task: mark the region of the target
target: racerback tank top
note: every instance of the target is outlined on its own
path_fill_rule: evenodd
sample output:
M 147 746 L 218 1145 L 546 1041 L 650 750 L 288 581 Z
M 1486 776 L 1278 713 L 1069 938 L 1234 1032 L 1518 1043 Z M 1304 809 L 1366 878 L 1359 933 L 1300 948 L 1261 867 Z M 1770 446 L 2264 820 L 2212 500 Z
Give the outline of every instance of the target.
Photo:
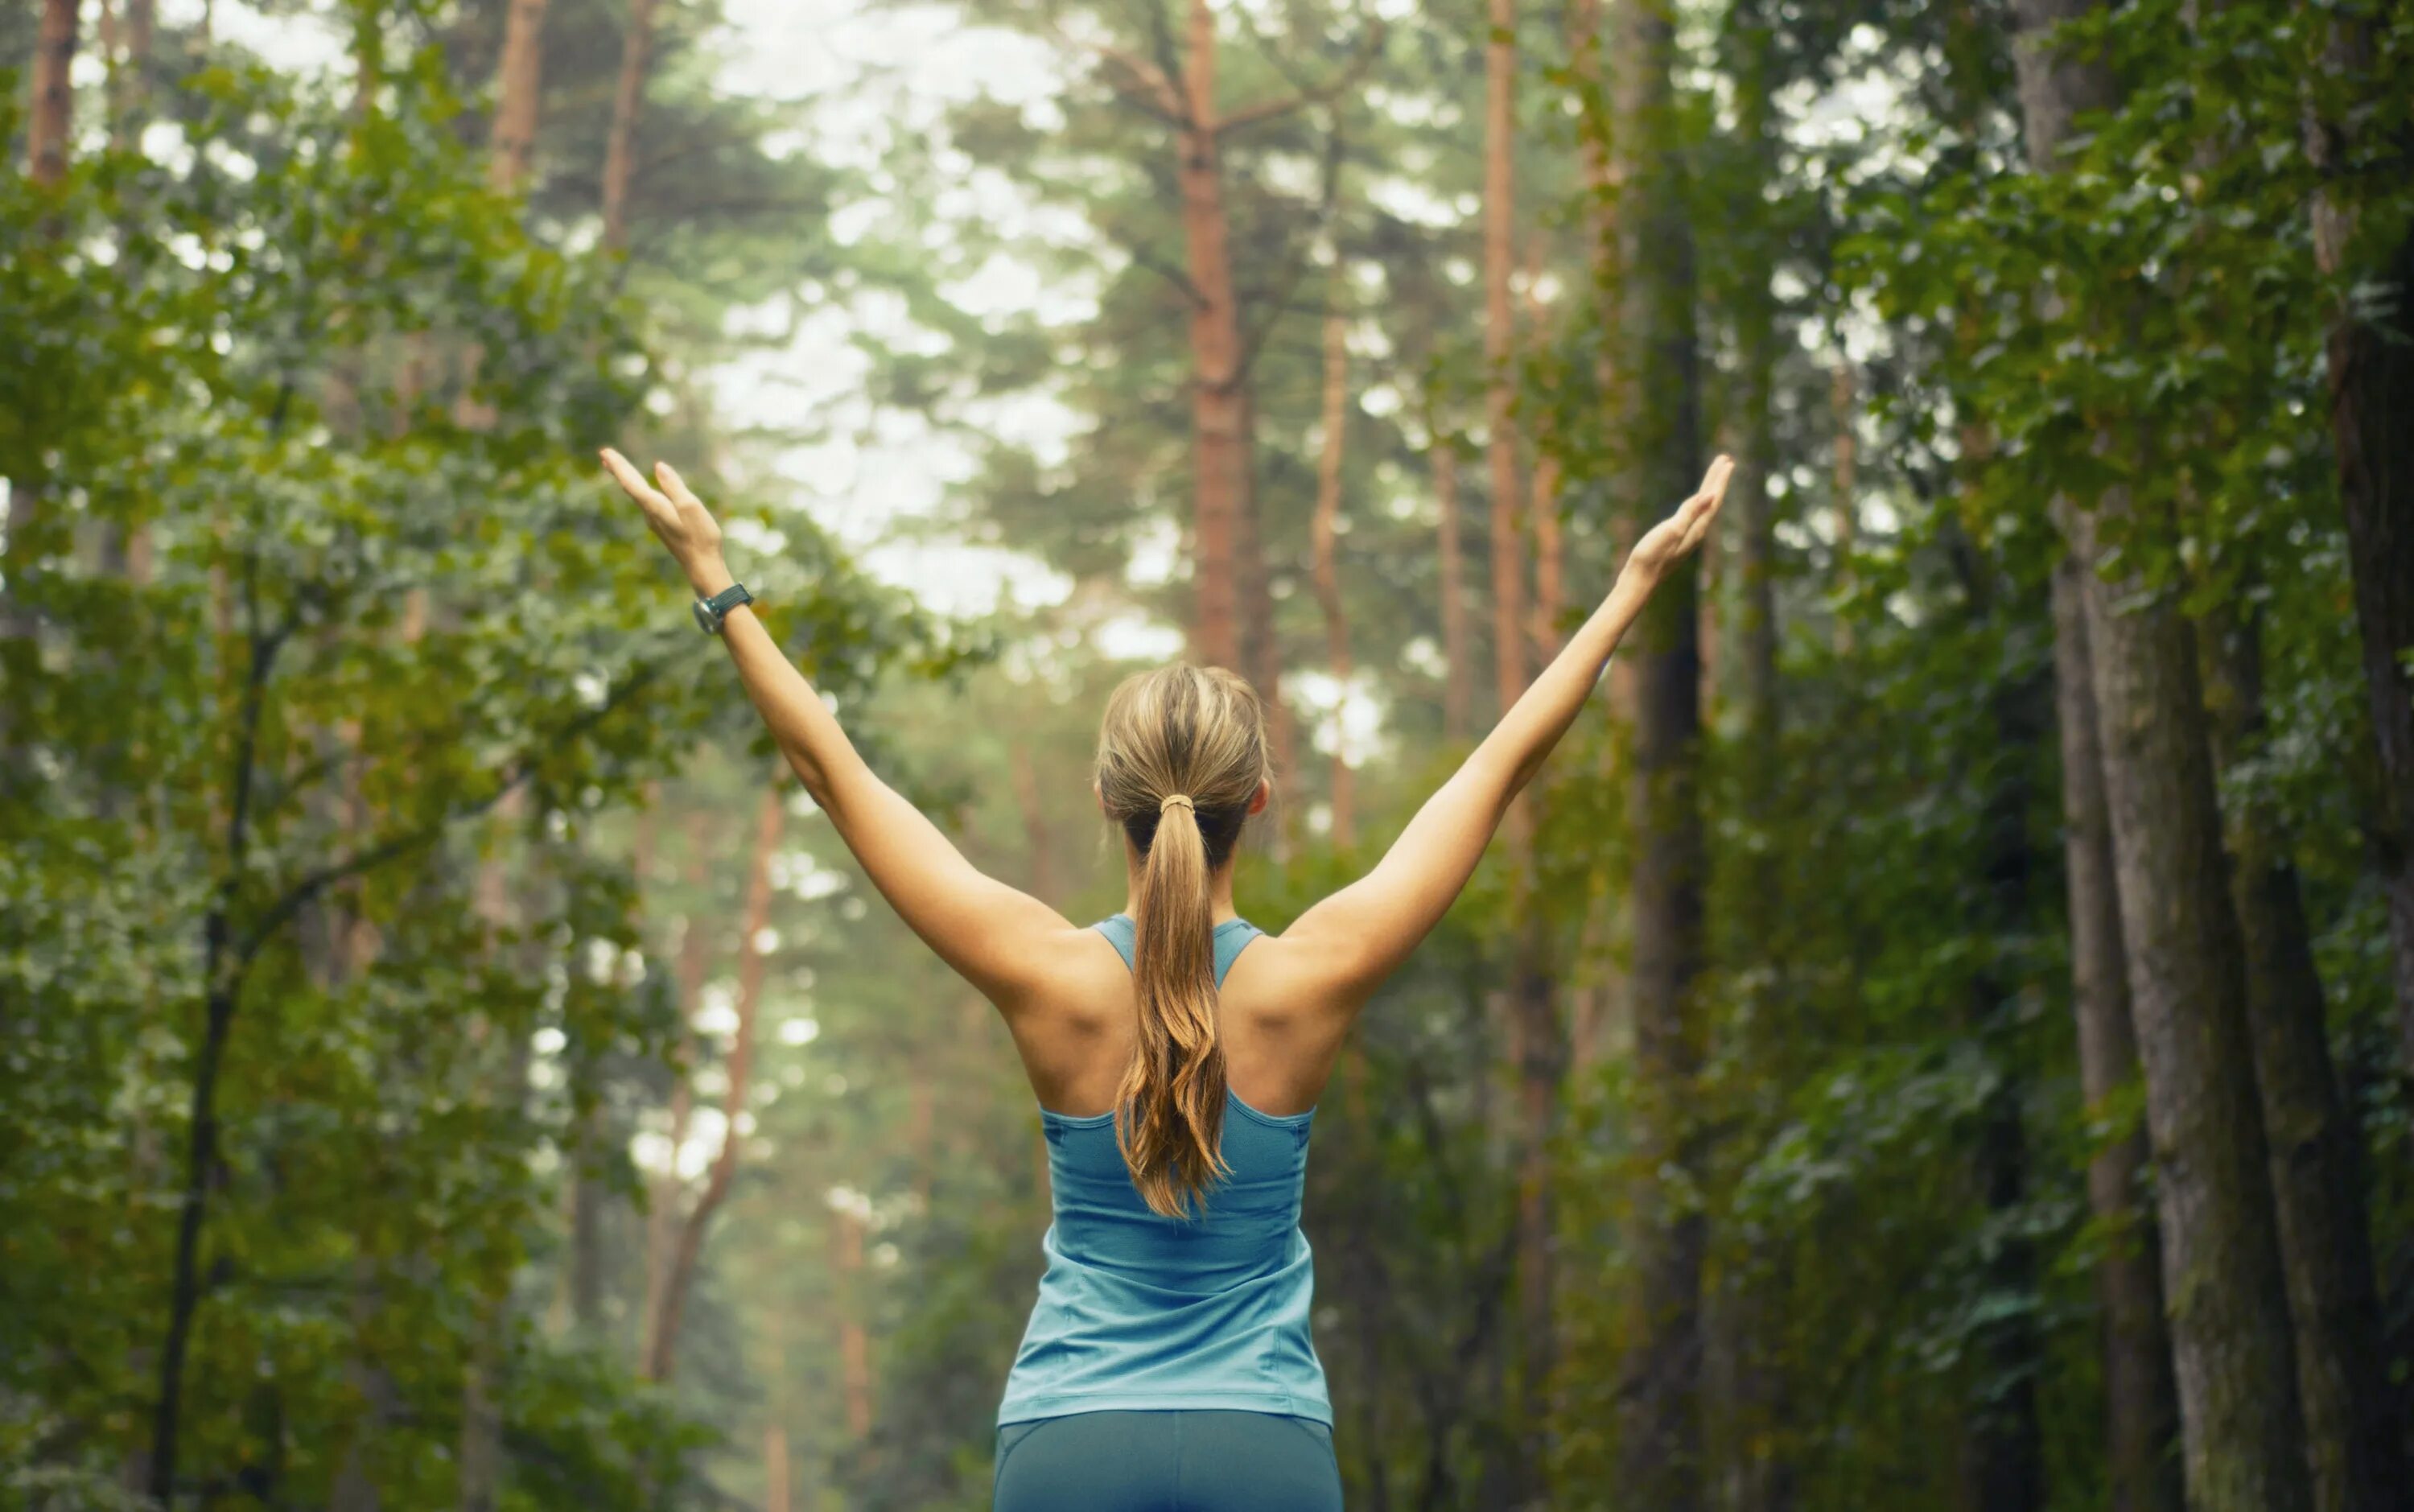
M 1115 1143 L 1112 1112 L 1081 1118 L 1041 1110 L 1049 1154 L 1053 1220 L 1042 1242 L 1046 1264 L 1035 1308 L 1007 1381 L 997 1421 L 1006 1424 L 1105 1410 L 1247 1409 L 1333 1422 L 1325 1377 L 1311 1342 L 1312 1256 L 1299 1221 L 1313 1110 L 1287 1116 L 1266 1115 L 1229 1093 L 1221 1150 L 1230 1172 L 1184 1220 L 1155 1214 L 1139 1195 Z M 1235 958 L 1260 931 L 1234 919 L 1214 930 L 1214 979 L 1219 987 Z M 1096 926 L 1131 965 L 1136 926 L 1120 913 Z

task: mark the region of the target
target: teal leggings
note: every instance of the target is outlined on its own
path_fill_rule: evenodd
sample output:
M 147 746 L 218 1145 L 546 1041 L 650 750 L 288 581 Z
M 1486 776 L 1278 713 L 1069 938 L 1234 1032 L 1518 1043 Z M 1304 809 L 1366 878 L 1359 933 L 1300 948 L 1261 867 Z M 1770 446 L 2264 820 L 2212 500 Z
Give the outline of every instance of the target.
M 1098 1411 L 1008 1425 L 999 1429 L 992 1512 L 1341 1512 L 1340 1479 L 1329 1427 L 1309 1419 L 1257 1411 Z

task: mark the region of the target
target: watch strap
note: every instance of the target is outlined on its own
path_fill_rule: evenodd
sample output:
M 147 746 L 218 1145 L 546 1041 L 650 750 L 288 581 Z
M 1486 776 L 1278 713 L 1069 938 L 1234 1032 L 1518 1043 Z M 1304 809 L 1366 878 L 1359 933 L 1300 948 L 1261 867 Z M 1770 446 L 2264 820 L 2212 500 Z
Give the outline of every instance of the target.
M 694 613 L 700 626 L 708 634 L 720 634 L 727 614 L 738 606 L 753 603 L 753 596 L 742 584 L 734 582 L 731 586 L 709 597 L 699 599 L 694 606 Z

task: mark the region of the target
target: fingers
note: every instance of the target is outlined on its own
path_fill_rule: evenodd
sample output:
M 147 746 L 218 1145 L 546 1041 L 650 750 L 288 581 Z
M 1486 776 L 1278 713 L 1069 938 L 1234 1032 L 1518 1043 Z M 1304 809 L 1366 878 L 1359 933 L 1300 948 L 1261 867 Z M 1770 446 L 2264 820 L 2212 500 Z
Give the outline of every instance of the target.
M 642 505 L 667 508 L 667 501 L 650 487 L 628 460 L 614 449 L 607 447 L 600 450 L 600 456 L 607 471 L 622 489 Z
M 655 466 L 655 477 L 668 497 L 681 506 L 702 508 L 701 502 L 672 466 L 666 462 L 657 462 Z
M 1687 550 L 1693 548 L 1705 538 L 1722 502 L 1724 494 L 1735 471 L 1735 465 L 1731 457 L 1721 455 L 1714 460 L 1705 477 L 1700 490 L 1688 503 L 1686 524 L 1682 546 Z

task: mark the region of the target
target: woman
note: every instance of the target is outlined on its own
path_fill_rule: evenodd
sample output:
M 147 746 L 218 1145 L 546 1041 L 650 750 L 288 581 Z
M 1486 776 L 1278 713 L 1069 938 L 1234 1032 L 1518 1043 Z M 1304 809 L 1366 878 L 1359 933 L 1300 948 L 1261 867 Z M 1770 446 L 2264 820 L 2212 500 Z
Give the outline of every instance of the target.
M 1719 457 L 1697 493 L 1638 542 L 1605 601 L 1363 878 L 1304 912 L 1283 936 L 1264 936 L 1234 913 L 1231 863 L 1245 819 L 1267 803 L 1269 775 L 1262 712 L 1253 690 L 1229 672 L 1177 665 L 1128 679 L 1111 696 L 1099 738 L 1095 795 L 1125 840 L 1125 910 L 1089 929 L 976 870 L 935 826 L 868 769 L 831 713 L 755 620 L 723 561 L 718 524 L 667 464 L 651 486 L 613 450 L 602 457 L 692 581 L 700 621 L 723 634 L 747 691 L 802 784 L 902 920 L 1005 1017 L 1042 1111 L 1054 1205 L 1039 1295 L 999 1410 L 995 1505 L 1000 1511 L 1322 1512 L 1342 1505 L 1324 1378 L 1309 1340 L 1310 1259 L 1298 1221 L 1310 1121 L 1351 1019 L 1456 898 L 1510 804 L 1583 708 L 1609 657 L 1664 573 L 1697 546 L 1713 521 L 1733 466 Z

